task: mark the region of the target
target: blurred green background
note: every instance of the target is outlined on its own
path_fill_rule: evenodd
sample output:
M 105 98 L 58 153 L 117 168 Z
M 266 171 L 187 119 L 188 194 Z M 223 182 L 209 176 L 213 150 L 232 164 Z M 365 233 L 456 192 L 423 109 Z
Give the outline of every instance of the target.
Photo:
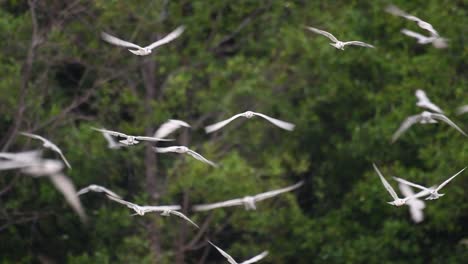
M 130 217 L 131 211 L 97 193 L 82 196 L 81 200 L 91 221 L 85 227 L 48 180 L 23 176 L 18 172 L 0 172 L 0 263 L 226 263 L 225 259 L 205 242 L 208 237 L 240 262 L 268 249 L 271 254 L 260 263 L 462 263 L 468 259 L 468 174 L 464 172 L 443 189 L 444 198 L 426 203 L 425 221 L 419 224 L 412 223 L 406 206 L 397 208 L 387 204 L 391 200 L 371 166 L 374 161 L 392 185 L 397 187 L 391 175 L 428 185 L 438 184 L 467 165 L 468 140 L 446 124 L 414 126 L 394 144 L 390 144 L 391 135 L 406 117 L 422 111 L 416 106 L 415 89 L 423 89 L 464 131 L 468 130 L 468 115 L 455 116 L 455 108 L 468 102 L 468 21 L 466 1 L 394 1 L 400 8 L 429 22 L 450 42 L 447 50 L 422 45 L 398 32 L 403 28 L 427 34 L 413 23 L 386 13 L 387 1 L 223 1 L 179 0 L 91 1 L 69 0 L 32 1 L 6 0 L 0 2 L 0 146 L 3 152 L 40 148 L 39 143 L 18 135 L 17 131 L 29 131 L 46 137 L 61 147 L 74 169 L 67 172 L 79 189 L 93 183 L 108 187 L 128 200 L 141 204 L 182 204 L 184 212 L 199 224 L 208 226 L 201 233 L 177 218 L 152 215 Z M 140 135 L 152 135 L 158 126 L 170 118 L 186 120 L 193 128 L 177 131 L 175 144 L 188 146 L 221 165 L 217 170 L 182 154 L 157 155 L 145 144 L 118 150 L 109 150 L 101 134 L 89 128 L 94 126 Z M 240 206 L 203 213 L 190 212 L 191 204 L 217 202 L 286 186 L 305 179 L 305 185 L 297 191 L 257 204 L 257 211 L 246 211 Z M 101 30 L 141 45 L 148 45 L 180 25 L 187 26 L 181 37 L 143 57 L 134 56 L 125 49 L 110 45 L 99 38 Z M 215 134 L 206 135 L 202 127 L 247 110 L 257 111 L 296 124 L 294 132 L 282 130 L 261 119 L 237 120 Z M 305 30 L 304 24 L 329 31 L 342 40 L 360 40 L 375 45 L 376 49 L 348 47 L 343 51 L 330 47 L 328 39 Z M 46 157 L 57 157 L 49 151 Z

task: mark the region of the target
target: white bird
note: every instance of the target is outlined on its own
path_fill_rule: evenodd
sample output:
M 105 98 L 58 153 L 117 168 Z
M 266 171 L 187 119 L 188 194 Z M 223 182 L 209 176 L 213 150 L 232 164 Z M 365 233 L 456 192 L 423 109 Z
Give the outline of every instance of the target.
M 242 198 L 234 199 L 222 202 L 215 203 L 211 204 L 201 205 L 194 205 L 193 208 L 194 211 L 203 211 L 212 210 L 218 208 L 236 206 L 244 205 L 246 210 L 256 210 L 256 202 L 262 201 L 266 199 L 271 198 L 280 194 L 287 192 L 292 191 L 298 188 L 303 184 L 303 180 L 293 185 L 280 189 L 258 194 L 254 196 L 246 196 Z
M 438 113 L 442 114 L 445 113 L 441 110 L 442 109 L 430 101 L 425 92 L 426 91 L 420 90 L 422 89 L 417 89 L 415 93 L 416 98 L 417 96 L 418 102 L 415 104 L 419 107 L 428 109 Z
M 172 141 L 172 139 L 164 139 L 152 137 L 141 136 L 137 136 L 127 135 L 123 133 L 118 132 L 105 129 L 101 129 L 92 127 L 92 129 L 98 131 L 102 133 L 108 134 L 112 136 L 126 138 L 123 140 L 118 141 L 123 144 L 128 146 L 133 145 L 135 145 L 139 143 L 139 141 L 150 141 L 154 142 L 159 141 Z
M 38 150 L 35 150 L 31 151 L 27 151 L 15 153 L 7 152 L 0 152 L 0 158 L 1 158 L 13 161 L 26 162 L 33 162 L 41 159 L 41 157 L 42 151 Z
M 398 130 L 393 134 L 392 139 L 392 143 L 396 141 L 403 133 L 413 125 L 417 123 L 424 124 L 426 124 L 437 123 L 437 119 L 438 120 L 442 121 L 448 124 L 457 130 L 465 136 L 467 136 L 467 134 L 446 116 L 442 114 L 433 113 L 425 111 L 424 111 L 420 114 L 410 116 L 403 121 Z
M 448 46 L 447 42 L 448 40 L 444 38 L 437 36 L 432 35 L 429 37 L 423 35 L 413 31 L 407 29 L 403 29 L 402 28 L 401 33 L 410 37 L 417 39 L 417 43 L 424 45 L 428 44 L 432 44 L 435 48 L 443 49 L 441 48 L 447 48 Z
M 196 152 L 184 146 L 172 146 L 168 147 L 153 147 L 154 151 L 158 153 L 164 153 L 173 152 L 183 154 L 187 154 L 198 160 L 208 164 L 214 167 L 218 167 L 219 166 L 215 163 L 203 157 L 203 156 Z
M 414 198 L 409 200 L 405 203 L 408 205 L 410 213 L 412 219 L 415 223 L 419 223 L 423 221 L 424 219 L 424 215 L 423 211 L 425 207 L 425 202 L 417 198 Z M 415 194 L 410 186 L 399 182 L 398 187 L 399 185 L 400 192 L 406 197 L 410 197 L 415 196 Z M 421 192 L 425 192 L 425 196 L 429 194 L 429 191 L 424 190 Z
M 463 105 L 465 106 L 458 107 L 457 110 L 457 114 L 459 115 L 463 114 L 468 113 L 468 105 Z
M 62 159 L 65 163 L 67 167 L 71 169 L 71 167 L 69 163 L 58 146 L 41 136 L 29 133 L 23 132 L 21 134 L 28 137 L 41 140 L 43 143 L 43 147 L 48 148 L 56 152 L 60 155 Z
M 340 41 L 333 35 L 330 33 L 326 31 L 322 30 L 312 27 L 305 27 L 309 30 L 313 32 L 324 36 L 330 39 L 330 40 L 334 42 L 329 44 L 331 45 L 338 49 L 343 50 L 346 45 L 353 45 L 365 47 L 370 48 L 374 48 L 374 46 L 360 41 L 345 41 L 347 42 Z
M 108 195 L 116 197 L 121 199 L 121 197 L 115 193 L 108 189 L 102 186 L 101 186 L 93 184 L 87 187 L 83 188 L 77 192 L 78 196 L 90 192 L 88 191 L 99 192 L 103 192 L 107 194 Z
M 409 14 L 401 10 L 397 7 L 393 5 L 389 5 L 386 9 L 387 12 L 394 15 L 403 17 L 409 20 L 416 22 L 419 27 L 426 30 L 430 32 L 431 35 L 435 36 L 439 36 L 439 33 L 434 29 L 432 25 L 427 22 L 424 21 L 415 16 Z
M 413 183 L 403 179 L 397 177 L 393 177 L 399 182 L 420 189 L 424 191 L 427 191 L 429 195 L 426 199 L 427 200 L 432 200 L 437 199 L 440 197 L 444 196 L 446 194 L 441 194 L 437 192 L 440 190 L 446 185 L 453 179 L 466 169 L 466 167 L 445 181 L 436 188 L 428 188 L 418 184 Z
M 162 217 L 163 216 L 168 216 L 171 214 L 175 215 L 187 221 L 196 227 L 198 228 L 200 227 L 189 218 L 182 213 L 177 211 L 181 209 L 181 206 L 177 205 L 159 206 L 140 206 L 136 204 L 123 200 L 117 197 L 115 197 L 111 195 L 107 195 L 108 198 L 114 201 L 125 205 L 136 212 L 136 213 L 132 215 L 139 215 L 143 216 L 145 213 L 154 212 L 161 212 Z
M 181 120 L 179 120 L 169 119 L 167 122 L 163 123 L 155 133 L 154 136 L 156 138 L 163 138 L 170 134 L 181 127 L 185 127 L 190 128 L 191 126 L 187 123 Z
M 185 28 L 184 26 L 179 26 L 173 31 L 167 35 L 163 38 L 145 47 L 140 46 L 130 42 L 122 40 L 107 33 L 103 32 L 101 33 L 101 37 L 106 41 L 110 43 L 115 45 L 124 47 L 129 49 L 129 51 L 136 55 L 142 56 L 146 55 L 151 54 L 152 50 L 160 46 L 168 43 L 177 38 L 184 32 Z
M 259 116 L 263 118 L 277 126 L 283 129 L 291 131 L 294 129 L 295 125 L 287 122 L 270 117 L 261 113 L 249 111 L 245 111 L 247 112 L 237 114 L 226 120 L 210 125 L 206 127 L 205 128 L 206 133 L 210 133 L 220 129 L 225 126 L 229 123 L 236 119 L 240 117 L 244 117 L 248 119 L 252 118 L 254 116 Z
M 79 216 L 83 222 L 87 223 L 87 217 L 76 192 L 76 190 L 72 182 L 68 177 L 61 173 L 56 173 L 58 174 L 53 174 L 48 177 L 56 188 L 62 193 L 66 200 L 72 208 Z
M 208 241 L 211 245 L 217 249 L 228 261 L 231 264 L 249 264 L 257 262 L 262 259 L 266 257 L 268 255 L 268 251 L 265 251 L 258 255 L 248 260 L 244 261 L 240 263 L 236 262 L 231 256 L 220 248 L 218 247 L 210 241 Z
M 412 199 L 417 198 L 428 194 L 425 192 L 421 192 L 415 195 L 406 197 L 402 199 L 398 197 L 398 196 L 394 190 L 391 186 L 383 176 L 382 174 L 375 164 L 373 164 L 374 169 L 377 173 L 380 178 L 382 183 L 386 189 L 390 194 L 394 200 L 395 201 L 389 202 L 386 203 L 399 207 L 407 203 L 407 202 Z

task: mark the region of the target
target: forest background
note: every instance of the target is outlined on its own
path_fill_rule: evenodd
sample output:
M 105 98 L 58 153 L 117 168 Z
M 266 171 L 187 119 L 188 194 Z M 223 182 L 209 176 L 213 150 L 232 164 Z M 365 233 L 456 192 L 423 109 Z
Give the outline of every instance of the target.
M 27 131 L 45 136 L 62 148 L 74 169 L 66 171 L 78 189 L 91 184 L 100 184 L 139 204 L 181 204 L 185 213 L 202 226 L 201 233 L 177 218 L 150 215 L 130 217 L 130 210 L 95 193 L 80 197 L 91 222 L 84 226 L 49 181 L 25 176 L 17 172 L 0 172 L 0 263 L 222 263 L 226 260 L 205 242 L 207 237 L 240 261 L 268 249 L 270 255 L 260 263 L 461 263 L 468 259 L 468 174 L 463 173 L 447 186 L 441 199 L 426 203 L 425 222 L 416 224 L 411 221 L 407 207 L 394 207 L 385 203 L 392 200 L 372 168 L 374 161 L 392 185 L 398 188 L 391 175 L 428 185 L 437 184 L 467 166 L 468 140 L 446 124 L 414 126 L 395 143 L 390 143 L 391 135 L 406 117 L 422 111 L 416 106 L 415 89 L 421 89 L 466 131 L 468 127 L 468 115 L 455 116 L 455 108 L 468 102 L 468 29 L 467 2 L 454 0 L 396 1 L 392 4 L 431 23 L 450 42 L 447 50 L 422 45 L 400 33 L 402 27 L 421 32 L 416 24 L 384 12 L 389 1 L 251 1 L 151 0 L 120 1 L 2 0 L 0 8 L 0 147 L 2 151 L 17 151 L 40 148 L 40 144 L 17 133 Z M 175 133 L 176 144 L 189 146 L 222 166 L 216 169 L 190 158 L 174 154 L 157 156 L 147 144 L 117 150 L 108 149 L 104 138 L 90 127 L 102 127 L 131 134 L 151 135 L 167 119 L 182 119 L 193 126 Z M 226 200 L 290 185 L 304 179 L 305 185 L 298 190 L 258 204 L 256 211 L 245 211 L 242 207 L 221 209 L 206 213 L 191 213 L 190 205 Z M 142 58 L 101 40 L 99 32 L 103 31 L 145 46 L 180 26 L 185 24 L 186 30 L 179 38 Z M 284 131 L 260 119 L 238 120 L 217 133 L 206 135 L 202 127 L 247 110 L 257 111 L 296 124 L 294 132 Z M 330 47 L 328 39 L 305 30 L 304 24 L 332 32 L 342 40 L 360 40 L 376 45 L 376 50 L 349 46 L 343 51 Z M 57 157 L 51 152 L 44 152 L 49 157 Z

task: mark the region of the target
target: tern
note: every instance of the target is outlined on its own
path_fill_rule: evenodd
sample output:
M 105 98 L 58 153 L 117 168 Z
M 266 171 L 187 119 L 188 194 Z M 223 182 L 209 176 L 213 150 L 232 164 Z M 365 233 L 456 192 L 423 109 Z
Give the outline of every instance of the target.
M 420 189 L 424 191 L 428 192 L 429 196 L 425 199 L 428 200 L 432 200 L 437 199 L 440 197 L 444 196 L 446 194 L 441 194 L 437 192 L 440 190 L 446 185 L 453 179 L 466 169 L 466 167 L 445 181 L 436 188 L 428 188 L 418 184 L 413 183 L 403 179 L 397 177 L 393 177 L 399 182 Z
M 211 204 L 201 205 L 194 205 L 193 210 L 196 211 L 203 211 L 212 210 L 218 208 L 236 206 L 244 205 L 246 210 L 256 210 L 256 202 L 262 201 L 266 199 L 271 198 L 280 194 L 294 190 L 298 188 L 303 184 L 303 180 L 293 185 L 280 189 L 267 192 L 258 194 L 254 196 L 246 196 L 242 198 L 234 199 L 222 202 L 215 203 Z
M 283 129 L 291 131 L 294 129 L 295 125 L 287 122 L 270 117 L 261 113 L 249 111 L 245 111 L 247 112 L 237 114 L 226 120 L 210 125 L 206 127 L 205 128 L 206 133 L 210 133 L 220 129 L 239 117 L 244 117 L 248 119 L 249 119 L 255 116 L 259 116 L 263 118 L 277 126 Z
M 432 25 L 427 22 L 426 22 L 415 16 L 408 14 L 397 7 L 393 5 L 389 5 L 385 10 L 389 13 L 394 15 L 403 17 L 409 20 L 416 22 L 419 27 L 426 30 L 430 32 L 431 35 L 435 36 L 439 36 L 439 33 L 434 29 Z
M 405 203 L 408 205 L 410 213 L 412 219 L 415 223 L 419 223 L 423 221 L 424 219 L 424 215 L 423 211 L 425 207 L 425 202 L 417 198 L 414 198 L 409 200 Z M 406 197 L 410 197 L 415 196 L 414 192 L 410 186 L 400 182 L 398 185 L 401 193 Z M 425 192 L 425 196 L 429 194 L 429 191 L 424 190 L 421 192 Z
M 413 31 L 406 29 L 402 29 L 401 32 L 402 33 L 407 36 L 417 39 L 417 43 L 422 45 L 431 44 L 436 48 L 442 49 L 443 48 L 447 48 L 448 46 L 447 42 L 448 40 L 444 38 L 437 36 L 432 35 L 429 37 L 423 35 Z
M 141 136 L 137 136 L 127 135 L 123 133 L 118 132 L 109 130 L 96 128 L 92 127 L 93 130 L 99 131 L 99 132 L 108 134 L 112 136 L 126 138 L 123 140 L 118 141 L 123 144 L 128 146 L 133 145 L 135 145 L 139 143 L 139 141 L 150 141 L 154 142 L 159 141 L 172 141 L 172 139 L 164 139 L 151 137 Z
M 457 110 L 457 114 L 459 115 L 463 114 L 468 113 L 468 105 L 463 105 L 465 106 L 458 107 Z
M 105 187 L 93 184 L 87 187 L 80 189 L 77 194 L 79 196 L 83 194 L 90 192 L 88 191 L 98 192 L 102 192 L 107 194 L 108 195 L 116 197 L 121 199 L 121 197 L 115 193 L 106 188 Z
M 156 138 L 163 138 L 170 134 L 181 127 L 185 127 L 190 128 L 191 126 L 187 123 L 183 121 L 179 120 L 169 119 L 167 122 L 163 123 L 155 133 L 154 136 Z
M 425 92 L 424 90 L 418 89 L 417 91 L 416 89 L 415 95 L 419 101 L 415 104 L 419 107 L 428 109 L 434 112 L 436 112 L 441 114 L 445 113 L 441 110 L 442 109 L 430 101 Z
M 208 164 L 214 167 L 218 167 L 219 166 L 215 163 L 203 157 L 203 156 L 196 152 L 190 149 L 185 146 L 171 146 L 169 147 L 153 147 L 154 151 L 158 153 L 164 153 L 173 152 L 183 154 L 187 154 L 198 160 Z
M 438 120 L 442 121 L 448 124 L 457 130 L 465 136 L 467 136 L 466 133 L 447 117 L 445 115 L 436 113 L 432 113 L 427 111 L 424 111 L 420 114 L 410 116 L 404 120 L 397 131 L 393 134 L 392 139 L 392 143 L 396 141 L 401 135 L 413 125 L 417 123 L 424 124 L 426 124 L 437 123 L 437 119 Z
M 110 43 L 115 45 L 124 47 L 129 49 L 129 51 L 138 56 L 143 56 L 151 54 L 152 50 L 162 45 L 166 44 L 179 37 L 183 32 L 185 28 L 184 26 L 179 26 L 173 31 L 167 35 L 163 38 L 145 47 L 140 46 L 130 42 L 122 40 L 107 33 L 103 32 L 101 33 L 101 37 L 106 41 Z
M 139 215 L 143 216 L 145 213 L 154 212 L 161 212 L 162 217 L 163 216 L 168 216 L 171 214 L 175 215 L 187 221 L 196 227 L 198 228 L 200 227 L 189 218 L 182 213 L 177 211 L 181 209 L 181 206 L 177 205 L 159 206 L 140 206 L 136 204 L 123 200 L 117 197 L 111 195 L 107 195 L 108 198 L 112 200 L 121 204 L 125 205 L 136 212 L 136 213 L 132 215 Z
M 262 259 L 266 257 L 268 255 L 268 251 L 265 251 L 258 255 L 248 260 L 244 261 L 240 263 L 236 262 L 231 256 L 220 248 L 218 247 L 210 241 L 208 241 L 211 245 L 217 249 L 228 261 L 231 264 L 249 264 L 257 262 Z
M 62 159 L 65 163 L 67 167 L 71 169 L 71 167 L 69 163 L 58 146 L 41 136 L 29 133 L 23 132 L 21 134 L 28 137 L 41 140 L 43 142 L 43 146 L 44 148 L 48 148 L 56 152 L 60 155 Z
M 343 50 L 346 45 L 353 45 L 365 47 L 370 48 L 375 48 L 374 46 L 360 41 L 348 41 L 346 42 L 340 41 L 332 34 L 326 31 L 322 30 L 312 27 L 307 27 L 305 28 L 313 32 L 324 36 L 330 39 L 330 40 L 334 42 L 329 44 L 338 49 Z
M 382 183 L 394 200 L 395 201 L 389 202 L 386 203 L 399 207 L 404 205 L 411 199 L 418 198 L 422 196 L 424 196 L 428 194 L 427 192 L 421 192 L 415 195 L 406 197 L 402 199 L 398 197 L 398 196 L 394 190 L 391 186 L 383 176 L 382 174 L 375 164 L 373 164 L 374 169 L 377 173 L 380 178 Z

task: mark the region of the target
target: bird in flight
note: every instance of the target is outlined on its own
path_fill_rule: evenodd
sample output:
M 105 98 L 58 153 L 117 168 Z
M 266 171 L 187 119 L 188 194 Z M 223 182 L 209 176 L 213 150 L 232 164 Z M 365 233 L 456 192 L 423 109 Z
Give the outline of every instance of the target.
M 41 140 L 43 142 L 43 146 L 44 148 L 48 148 L 58 153 L 66 165 L 67 167 L 71 169 L 71 166 L 58 146 L 41 136 L 34 134 L 23 132 L 21 134 L 28 137 Z
M 423 124 L 436 123 L 438 119 L 439 120 L 444 122 L 448 124 L 457 130 L 465 136 L 467 136 L 466 133 L 447 117 L 445 115 L 436 113 L 432 113 L 427 111 L 424 111 L 420 114 L 410 116 L 404 120 L 397 131 L 393 134 L 392 139 L 392 143 L 396 141 L 401 135 L 413 125 L 417 123 Z
M 187 221 L 196 227 L 198 228 L 200 227 L 196 224 L 189 218 L 182 213 L 177 211 L 181 209 L 182 208 L 178 205 L 160 206 L 140 206 L 136 204 L 132 203 L 111 195 L 107 195 L 108 198 L 118 203 L 125 205 L 136 212 L 136 213 L 132 215 L 139 215 L 143 216 L 145 213 L 154 212 L 161 212 L 162 217 L 163 216 L 168 216 L 171 214 L 175 215 Z
M 423 211 L 425 207 L 425 202 L 417 198 L 412 198 L 405 203 L 409 206 L 410 215 L 412 219 L 415 223 L 419 223 L 423 221 L 424 219 L 424 215 Z M 398 186 L 399 186 L 400 191 L 405 197 L 410 197 L 415 196 L 415 194 L 410 186 L 403 183 L 399 182 Z M 425 190 L 421 191 L 426 193 L 425 194 L 425 195 L 429 195 L 429 191 Z
M 210 241 L 207 241 L 214 247 L 227 259 L 230 264 L 249 264 L 257 262 L 262 259 L 266 257 L 268 255 L 268 251 L 265 251 L 258 255 L 248 260 L 244 261 L 240 263 L 236 262 L 231 256 L 220 248 L 218 247 Z
M 437 192 L 440 190 L 452 180 L 466 169 L 466 167 L 451 177 L 435 188 L 428 188 L 418 184 L 413 183 L 403 179 L 396 177 L 394 177 L 398 182 L 417 188 L 427 192 L 430 195 L 425 199 L 428 200 L 432 200 L 437 199 L 440 197 L 444 196 L 446 194 L 441 194 Z
M 247 112 L 237 114 L 226 120 L 210 125 L 206 127 L 205 128 L 206 133 L 211 133 L 222 128 L 234 120 L 240 117 L 244 117 L 248 119 L 249 119 L 255 116 L 259 116 L 263 118 L 277 126 L 283 129 L 291 131 L 294 129 L 295 125 L 287 122 L 270 117 L 261 113 L 250 111 L 245 111 Z
M 122 40 L 107 33 L 103 32 L 101 33 L 101 37 L 107 42 L 115 45 L 124 47 L 129 49 L 129 51 L 136 55 L 143 56 L 151 54 L 152 50 L 160 46 L 168 43 L 177 38 L 184 32 L 185 28 L 184 26 L 179 26 L 173 31 L 167 35 L 163 38 L 145 47 L 140 46 L 130 42 Z
M 418 100 L 416 104 L 418 107 L 425 108 L 438 113 L 442 114 L 444 113 L 439 106 L 438 106 L 431 102 L 424 91 L 420 89 L 418 89 L 417 91 L 416 89 L 415 96 L 416 96 Z
M 254 196 L 246 196 L 242 198 L 234 199 L 222 202 L 215 203 L 211 204 L 201 205 L 194 205 L 193 208 L 194 211 L 203 211 L 212 210 L 218 208 L 236 206 L 244 205 L 246 210 L 256 210 L 256 202 L 262 201 L 273 197 L 286 192 L 292 191 L 298 188 L 303 185 L 303 180 L 293 185 L 280 189 L 258 194 Z
M 390 194 L 394 200 L 394 201 L 388 203 L 397 207 L 405 205 L 410 199 L 419 198 L 419 197 L 427 195 L 427 193 L 425 192 L 421 192 L 415 195 L 406 197 L 402 199 L 403 198 L 399 198 L 395 191 L 383 176 L 382 174 L 375 164 L 373 164 L 374 169 L 377 173 L 380 178 L 382 183 L 386 189 Z
M 108 189 L 102 186 L 92 184 L 88 186 L 79 190 L 77 194 L 80 195 L 87 193 L 90 191 L 97 192 L 102 192 L 107 194 L 108 195 L 116 197 L 121 199 L 121 197 L 115 193 Z
M 154 142 L 161 141 L 171 141 L 174 139 L 164 139 L 152 137 L 141 136 L 137 136 L 127 135 L 123 133 L 118 132 L 109 130 L 96 128 L 92 127 L 92 129 L 98 131 L 102 133 L 108 134 L 112 136 L 117 137 L 125 138 L 124 140 L 120 140 L 119 142 L 125 145 L 129 146 L 131 145 L 135 145 L 139 143 L 139 141 L 150 141 Z
M 185 127 L 190 128 L 191 126 L 187 123 L 181 120 L 179 120 L 169 119 L 167 122 L 163 123 L 155 133 L 154 136 L 156 138 L 163 138 L 170 134 L 181 127 Z
M 343 50 L 345 46 L 350 45 L 360 46 L 370 48 L 375 48 L 374 46 L 364 42 L 358 41 L 345 41 L 347 42 L 340 41 L 332 34 L 326 31 L 322 30 L 312 27 L 307 27 L 305 28 L 313 32 L 324 36 L 330 39 L 330 40 L 334 42 L 329 44 L 338 49 Z
M 449 41 L 446 39 L 441 37 L 435 36 L 432 35 L 428 37 L 413 31 L 406 29 L 402 29 L 401 32 L 402 33 L 407 36 L 417 39 L 417 43 L 422 45 L 431 44 L 436 48 L 442 49 L 448 47 L 447 41 Z
M 158 153 L 166 153 L 171 152 L 183 154 L 187 154 L 198 160 L 208 164 L 214 167 L 218 167 L 219 166 L 215 163 L 203 157 L 203 156 L 196 152 L 184 146 L 172 146 L 168 147 L 153 147 L 154 151 Z

